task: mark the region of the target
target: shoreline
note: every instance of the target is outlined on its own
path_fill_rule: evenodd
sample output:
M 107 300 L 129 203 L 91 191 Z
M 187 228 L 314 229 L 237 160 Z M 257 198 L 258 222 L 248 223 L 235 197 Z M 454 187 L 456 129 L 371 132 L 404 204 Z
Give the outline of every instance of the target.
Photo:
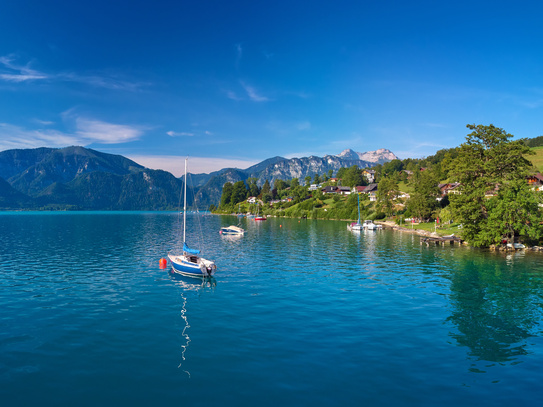
M 443 237 L 437 233 L 419 229 L 414 229 L 403 227 L 398 225 L 392 221 L 373 221 L 377 224 L 380 224 L 384 227 L 411 234 L 415 234 L 420 236 L 429 237 Z

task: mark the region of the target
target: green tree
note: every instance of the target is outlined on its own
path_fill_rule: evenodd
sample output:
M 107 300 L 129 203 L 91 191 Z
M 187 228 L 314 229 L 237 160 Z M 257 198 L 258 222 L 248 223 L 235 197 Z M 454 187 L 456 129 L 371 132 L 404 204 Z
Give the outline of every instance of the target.
M 242 181 L 237 181 L 233 186 L 231 196 L 230 203 L 234 205 L 236 205 L 241 202 L 245 201 L 247 198 L 247 193 L 248 191 L 246 186 L 244 182 Z
M 363 185 L 365 184 L 362 176 L 361 171 L 355 164 L 348 169 L 344 172 L 343 178 L 342 185 L 352 187 L 356 186 Z
M 261 190 L 261 197 L 263 201 L 263 202 L 267 203 L 268 202 L 272 199 L 272 192 L 269 180 L 266 180 Z
M 403 162 L 398 159 L 396 159 L 391 161 L 387 162 L 382 165 L 382 170 L 381 174 L 384 176 L 389 177 L 393 175 L 395 173 L 399 173 L 403 168 Z
M 320 178 L 318 174 L 315 174 L 313 181 L 313 183 L 317 185 L 321 182 Z
M 450 207 L 455 220 L 462 223 L 463 227 L 462 237 L 475 246 L 486 246 L 499 241 L 495 231 L 495 225 L 490 225 L 489 222 L 495 222 L 507 214 L 505 206 L 497 202 L 495 198 L 487 198 L 498 190 L 498 196 L 504 199 L 515 191 L 522 196 L 526 193 L 514 186 L 524 181 L 531 164 L 524 156 L 531 153 L 529 149 L 522 140 L 511 141 L 512 135 L 492 125 L 487 126 L 479 125 L 466 125 L 472 132 L 466 136 L 466 141 L 459 148 L 457 157 L 451 161 L 449 176 L 461 183 L 459 187 L 460 194 L 456 194 L 450 197 Z M 519 225 L 523 222 L 533 225 L 525 212 L 516 222 L 507 222 L 513 228 L 506 233 L 522 233 Z M 539 211 L 533 216 L 540 216 Z
M 299 186 L 300 185 L 299 183 L 299 179 L 297 178 L 293 178 L 290 183 L 291 189 L 293 189 Z
M 247 184 L 249 192 L 248 191 L 249 196 L 253 196 L 255 197 L 259 196 L 260 192 L 260 189 L 257 184 L 257 178 L 253 177 L 251 177 L 247 179 Z
M 278 179 L 277 178 L 274 182 L 274 189 L 278 190 L 276 191 L 281 191 L 287 188 L 287 184 L 284 180 Z
M 540 199 L 536 194 L 528 185 L 524 179 L 516 179 L 500 187 L 497 197 L 491 198 L 488 204 L 488 221 L 483 226 L 480 236 L 477 240 L 486 243 L 496 243 L 505 238 L 510 243 L 515 243 L 515 234 L 528 239 L 539 239 L 542 233 L 541 218 L 541 212 L 539 207 Z
M 341 179 L 344 177 L 347 170 L 347 168 L 343 167 L 339 169 L 336 174 L 336 178 Z
M 232 195 L 233 188 L 233 184 L 229 182 L 226 182 L 223 187 L 220 206 L 221 208 L 225 208 L 226 206 L 230 204 Z
M 306 184 L 304 184 L 308 187 L 310 186 L 311 180 L 311 176 L 307 175 L 304 179 Z
M 431 217 L 433 213 L 439 205 L 437 199 L 442 194 L 438 186 L 438 181 L 432 169 L 421 172 L 419 171 L 414 174 L 414 190 L 407 204 L 411 214 L 420 219 L 427 219 Z
M 383 212 L 388 216 L 392 215 L 394 208 L 394 200 L 398 194 L 398 185 L 395 179 L 391 177 L 391 178 L 384 177 L 378 184 L 377 197 L 377 208 Z

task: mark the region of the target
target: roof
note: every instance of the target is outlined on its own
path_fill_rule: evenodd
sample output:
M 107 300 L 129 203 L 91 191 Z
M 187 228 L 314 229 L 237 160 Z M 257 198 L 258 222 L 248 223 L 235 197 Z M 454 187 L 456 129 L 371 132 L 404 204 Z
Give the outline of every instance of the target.
M 377 191 L 378 187 L 378 185 L 377 183 L 373 183 L 369 185 L 364 189 L 364 193 L 367 193 Z

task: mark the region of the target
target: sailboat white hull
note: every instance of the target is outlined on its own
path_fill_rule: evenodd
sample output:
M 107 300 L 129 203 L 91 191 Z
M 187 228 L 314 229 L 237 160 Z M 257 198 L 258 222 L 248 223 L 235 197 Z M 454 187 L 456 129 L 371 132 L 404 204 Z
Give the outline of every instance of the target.
M 171 263 L 173 272 L 181 275 L 199 277 L 212 277 L 216 270 L 215 262 L 199 257 L 199 250 L 189 248 L 186 243 L 186 218 L 187 178 L 187 165 L 188 157 L 185 161 L 184 197 L 183 216 L 183 247 L 182 254 L 175 254 L 167 253 Z
M 172 266 L 172 269 L 175 273 L 187 276 L 204 277 L 212 277 L 216 270 L 216 266 L 214 262 L 207 260 L 195 255 L 177 255 L 167 254 Z

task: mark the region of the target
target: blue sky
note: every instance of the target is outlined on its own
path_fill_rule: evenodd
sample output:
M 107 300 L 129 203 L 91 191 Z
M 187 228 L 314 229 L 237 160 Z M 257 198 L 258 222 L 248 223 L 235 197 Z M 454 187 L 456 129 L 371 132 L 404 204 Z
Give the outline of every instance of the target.
M 180 176 L 184 157 L 188 155 L 191 172 L 209 172 L 230 166 L 244 168 L 273 156 L 294 157 L 337 154 L 348 147 L 360 152 L 388 148 L 401 158 L 429 156 L 441 149 L 460 145 L 468 132 L 466 124 L 494 124 L 519 138 L 543 136 L 543 4 L 539 1 L 309 1 L 113 1 L 2 1 L 0 23 L 0 151 L 8 149 L 78 145 L 125 156 L 151 168 L 161 168 Z

